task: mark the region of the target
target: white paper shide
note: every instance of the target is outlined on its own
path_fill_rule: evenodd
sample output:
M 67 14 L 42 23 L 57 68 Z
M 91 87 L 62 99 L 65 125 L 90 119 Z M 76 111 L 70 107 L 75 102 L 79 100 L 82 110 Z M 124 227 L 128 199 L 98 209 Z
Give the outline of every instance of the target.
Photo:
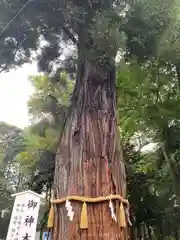
M 114 220 L 115 221 L 117 222 L 117 219 L 114 211 L 114 207 L 112 202 L 110 199 L 109 204 L 109 206 L 111 214 L 111 216 Z
M 67 199 L 65 205 L 67 212 L 68 212 L 67 215 L 69 217 L 70 221 L 72 221 L 74 216 L 74 211 L 72 210 L 72 206 L 70 201 Z

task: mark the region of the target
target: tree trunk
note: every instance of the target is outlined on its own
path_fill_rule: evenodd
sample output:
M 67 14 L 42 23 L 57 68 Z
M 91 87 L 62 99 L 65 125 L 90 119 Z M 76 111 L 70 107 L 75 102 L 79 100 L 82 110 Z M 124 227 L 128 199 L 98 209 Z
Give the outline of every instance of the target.
M 56 160 L 54 184 L 56 189 L 55 198 L 60 198 L 72 195 L 93 197 L 104 196 L 111 194 L 119 194 L 126 198 L 126 182 L 125 171 L 115 115 L 115 67 L 105 69 L 95 66 L 88 61 L 84 61 L 83 68 L 81 64 L 81 74 L 77 74 L 79 77 L 76 82 L 75 91 L 75 103 L 72 111 L 68 118 L 65 130 L 60 142 L 57 153 Z M 80 230 L 80 215 L 82 204 L 77 202 L 71 202 L 75 215 L 72 222 L 68 219 L 66 210 L 64 204 L 60 205 L 56 205 L 55 212 L 55 224 L 53 232 L 53 240 L 88 239 L 101 240 L 113 240 L 117 239 L 124 240 L 128 239 L 128 228 L 122 229 L 111 217 L 108 200 L 107 202 L 92 204 L 87 204 L 88 212 L 88 230 Z

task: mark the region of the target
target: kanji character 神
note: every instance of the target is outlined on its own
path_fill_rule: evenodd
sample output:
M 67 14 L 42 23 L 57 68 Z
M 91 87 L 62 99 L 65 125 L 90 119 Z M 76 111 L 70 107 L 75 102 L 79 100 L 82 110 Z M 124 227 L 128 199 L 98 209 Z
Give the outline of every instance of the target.
M 25 224 L 26 226 L 29 225 L 29 228 L 33 222 L 34 224 L 34 220 L 33 216 L 27 216 L 25 219 Z

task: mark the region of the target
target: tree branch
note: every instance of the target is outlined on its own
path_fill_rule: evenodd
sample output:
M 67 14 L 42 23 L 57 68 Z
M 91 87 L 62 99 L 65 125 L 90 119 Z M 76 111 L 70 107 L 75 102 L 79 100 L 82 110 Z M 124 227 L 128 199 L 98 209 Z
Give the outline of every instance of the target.
M 64 25 L 60 23 L 60 21 L 57 22 L 60 24 L 60 27 L 62 30 L 69 38 L 74 44 L 77 44 L 78 41 L 77 40 L 71 31 Z M 52 8 L 51 4 L 48 5 L 50 9 L 54 12 L 55 18 L 56 16 L 59 21 L 59 11 L 57 15 L 56 9 L 57 11 L 57 9 Z
M 64 27 L 66 26 L 61 25 L 61 28 L 63 31 L 75 45 L 76 43 L 77 45 L 78 41 L 68 28 Z

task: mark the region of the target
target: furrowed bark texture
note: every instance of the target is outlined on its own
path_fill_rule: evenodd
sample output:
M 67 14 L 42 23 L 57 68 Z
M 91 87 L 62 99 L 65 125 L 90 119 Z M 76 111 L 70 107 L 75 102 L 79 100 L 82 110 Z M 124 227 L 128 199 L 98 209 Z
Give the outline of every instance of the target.
M 79 74 L 79 78 L 76 82 L 76 106 L 68 120 L 65 131 L 58 148 L 56 159 L 55 174 L 55 178 L 54 182 L 56 190 L 56 198 L 66 197 L 70 195 L 87 196 L 91 197 L 104 196 L 111 194 L 121 194 L 125 199 L 126 195 L 126 186 L 125 171 L 119 137 L 116 124 L 115 113 L 115 69 L 104 70 L 97 67 L 88 62 L 84 62 L 83 74 Z M 127 229 L 120 229 L 119 225 L 111 218 L 108 202 L 93 204 L 87 204 L 88 212 L 88 230 L 80 230 L 80 216 L 82 204 L 77 202 L 72 202 L 73 210 L 75 213 L 72 223 L 67 216 L 67 212 L 64 205 L 57 205 L 55 209 L 56 213 L 55 221 L 55 225 L 53 233 L 53 240 L 67 240 L 74 239 L 113 240 L 117 239 L 124 240 L 128 239 L 127 234 Z M 117 206 L 116 201 L 113 205 Z

